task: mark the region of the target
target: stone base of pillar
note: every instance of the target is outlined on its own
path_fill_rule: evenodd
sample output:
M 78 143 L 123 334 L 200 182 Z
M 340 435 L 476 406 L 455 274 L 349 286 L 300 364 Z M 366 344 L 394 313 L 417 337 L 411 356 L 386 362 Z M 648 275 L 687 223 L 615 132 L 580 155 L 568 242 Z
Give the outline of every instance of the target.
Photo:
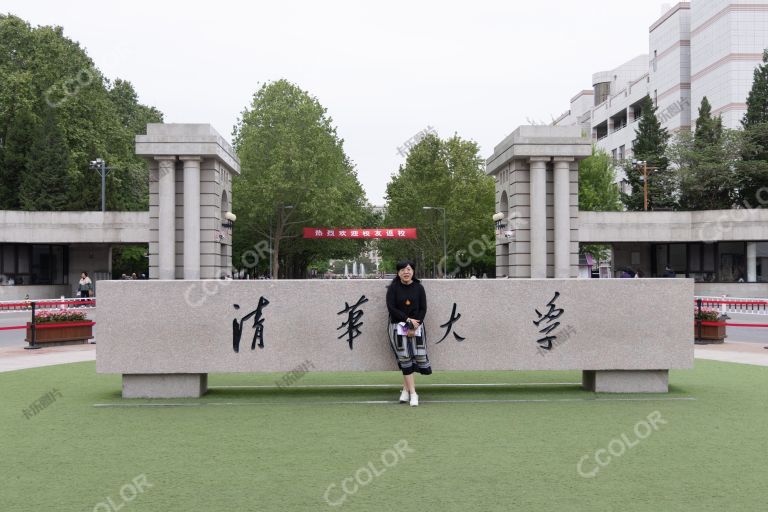
M 123 385 L 122 394 L 123 398 L 199 398 L 207 392 L 207 373 L 200 374 L 123 374 Z
M 589 391 L 609 393 L 668 393 L 668 370 L 584 370 L 582 378 L 583 388 Z

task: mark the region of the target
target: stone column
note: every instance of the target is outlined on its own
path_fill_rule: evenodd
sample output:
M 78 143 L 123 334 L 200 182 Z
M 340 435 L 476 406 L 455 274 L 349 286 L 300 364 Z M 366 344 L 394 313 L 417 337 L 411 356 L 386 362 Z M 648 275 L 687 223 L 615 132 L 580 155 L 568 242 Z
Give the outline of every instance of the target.
M 571 235 L 570 214 L 570 163 L 575 159 L 571 158 L 556 158 L 554 160 L 554 254 L 555 278 L 570 278 L 570 239 Z
M 757 247 L 756 242 L 747 242 L 746 249 L 747 247 L 747 282 L 757 282 Z
M 175 280 L 175 219 L 176 215 L 175 208 L 175 165 L 176 157 L 170 157 L 155 157 L 159 162 L 158 180 L 159 184 L 158 205 L 159 237 L 158 244 L 158 277 L 162 280 Z
M 546 164 L 550 159 L 546 157 L 531 157 L 530 162 L 530 255 L 531 278 L 547 278 L 546 216 Z
M 183 257 L 183 275 L 185 280 L 200 280 L 200 164 L 203 158 L 195 156 L 181 156 L 184 168 L 184 193 L 183 204 L 184 226 Z

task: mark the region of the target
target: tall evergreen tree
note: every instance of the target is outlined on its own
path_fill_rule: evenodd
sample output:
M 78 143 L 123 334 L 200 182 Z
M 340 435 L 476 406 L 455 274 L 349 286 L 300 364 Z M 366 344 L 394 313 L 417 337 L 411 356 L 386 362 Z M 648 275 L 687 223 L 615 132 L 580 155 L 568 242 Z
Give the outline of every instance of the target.
M 768 48 L 763 53 L 763 64 L 757 66 L 753 74 L 753 84 L 747 98 L 747 111 L 742 121 L 743 128 L 747 129 L 759 124 L 768 123 Z
M 711 114 L 711 105 L 705 95 L 698 110 L 698 117 L 696 121 L 695 134 L 695 138 L 694 143 L 697 149 L 703 149 L 718 144 L 721 138 L 723 129 L 722 120 L 720 116 L 713 118 Z
M 29 153 L 34 140 L 36 128 L 39 122 L 34 113 L 27 109 L 22 108 L 15 111 L 8 123 L 6 131 L 2 141 L 2 160 L 0 160 L 0 209 L 15 210 L 22 208 L 19 198 L 19 188 L 26 170 Z
M 768 207 L 764 199 L 764 191 L 768 185 L 768 49 L 763 52 L 763 64 L 757 66 L 753 75 L 753 84 L 747 99 L 747 111 L 742 121 L 744 129 L 744 142 L 742 154 L 742 161 L 737 165 L 736 180 L 737 202 L 743 207 Z
M 637 137 L 633 149 L 634 158 L 638 161 L 645 161 L 648 168 L 648 210 L 655 210 L 660 209 L 665 210 L 674 209 L 677 204 L 677 194 L 676 175 L 667 169 L 668 161 L 665 155 L 669 135 L 666 129 L 662 127 L 656 115 L 657 108 L 653 104 L 650 97 L 646 96 L 641 105 L 641 116 L 636 133 Z M 630 194 L 622 194 L 622 200 L 629 211 L 640 211 L 644 209 L 643 166 L 627 162 L 624 167 L 631 189 Z
M 680 194 L 677 207 L 682 210 L 696 210 L 729 209 L 733 203 L 735 180 L 734 167 L 738 152 L 734 153 L 735 141 L 735 134 L 729 131 L 725 134 L 720 116 L 712 118 L 710 102 L 704 97 L 699 108 L 695 132 L 692 136 L 685 132 L 678 133 L 673 143 L 669 145 L 668 154 L 675 155 L 674 161 L 679 180 Z
M 54 110 L 50 108 L 46 110 L 44 119 L 37 129 L 26 162 L 26 166 L 20 182 L 19 193 L 19 198 L 21 209 L 29 211 L 57 211 L 66 209 L 68 180 L 67 173 L 69 162 L 69 149 L 63 134 L 57 124 Z

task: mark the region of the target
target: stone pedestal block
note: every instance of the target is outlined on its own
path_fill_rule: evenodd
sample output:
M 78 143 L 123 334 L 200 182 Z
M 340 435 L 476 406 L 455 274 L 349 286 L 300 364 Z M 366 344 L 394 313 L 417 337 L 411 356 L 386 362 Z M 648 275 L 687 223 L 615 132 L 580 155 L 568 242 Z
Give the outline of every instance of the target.
M 582 384 L 584 389 L 595 392 L 614 393 L 666 393 L 668 389 L 668 370 L 583 370 Z
M 123 374 L 123 398 L 199 398 L 207 392 L 207 372 L 198 374 Z

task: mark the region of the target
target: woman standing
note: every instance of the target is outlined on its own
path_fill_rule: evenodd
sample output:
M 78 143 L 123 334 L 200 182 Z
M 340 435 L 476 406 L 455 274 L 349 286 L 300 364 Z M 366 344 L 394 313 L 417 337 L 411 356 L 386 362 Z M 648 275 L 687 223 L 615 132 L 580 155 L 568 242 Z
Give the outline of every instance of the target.
M 415 389 L 414 370 L 426 376 L 432 373 L 426 350 L 426 335 L 423 323 L 427 310 L 427 304 L 425 291 L 419 280 L 414 277 L 415 263 L 406 260 L 396 263 L 397 275 L 388 288 L 387 295 L 387 304 L 390 322 L 388 328 L 389 339 L 393 350 L 396 355 L 398 365 L 404 376 L 404 386 L 401 392 L 400 403 L 410 402 L 410 406 L 418 406 L 418 396 Z
M 79 297 L 83 298 L 87 298 L 91 296 L 92 289 L 93 287 L 91 279 L 88 277 L 88 273 L 84 271 L 81 273 L 81 277 L 78 284 L 78 293 Z

